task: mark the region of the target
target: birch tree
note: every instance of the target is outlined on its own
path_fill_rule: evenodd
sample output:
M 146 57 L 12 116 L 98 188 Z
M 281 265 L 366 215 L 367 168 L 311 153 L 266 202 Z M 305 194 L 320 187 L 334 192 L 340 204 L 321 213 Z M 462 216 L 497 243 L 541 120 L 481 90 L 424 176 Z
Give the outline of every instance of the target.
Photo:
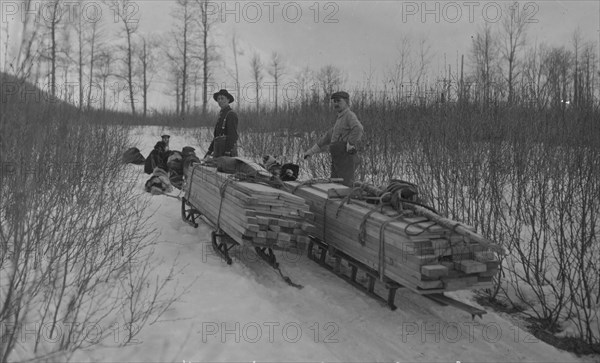
M 268 70 L 267 71 L 273 79 L 274 83 L 274 89 L 275 113 L 278 109 L 278 96 L 279 82 L 285 71 L 285 66 L 281 56 L 276 52 L 271 53 L 271 58 Z
M 512 104 L 514 100 L 514 79 L 520 74 L 517 71 L 518 60 L 517 62 L 517 54 L 520 48 L 524 46 L 526 41 L 525 39 L 527 24 L 527 18 L 523 16 L 519 16 L 519 9 L 520 5 L 517 1 L 507 8 L 509 16 L 503 17 L 501 25 L 501 36 L 500 51 L 502 58 L 507 64 L 506 77 L 508 92 L 508 103 Z
M 486 104 L 490 101 L 492 93 L 491 92 L 497 69 L 496 64 L 498 57 L 498 46 L 497 41 L 493 36 L 491 27 L 486 23 L 477 33 L 472 40 L 471 53 L 471 59 L 474 64 L 475 70 L 475 77 L 476 81 L 480 86 L 479 88 L 480 92 L 479 97 L 483 99 L 483 103 Z
M 131 111 L 135 116 L 134 80 L 133 79 L 134 70 L 133 55 L 134 49 L 133 37 L 138 28 L 139 21 L 136 16 L 138 7 L 135 2 L 128 0 L 112 0 L 109 4 L 114 16 L 115 21 L 121 22 L 123 26 L 123 32 L 126 38 L 126 44 L 124 48 L 125 53 L 126 75 L 124 78 L 126 79 L 129 93 L 129 101 L 131 105 Z
M 255 101 L 256 107 L 257 112 L 260 111 L 260 90 L 262 81 L 264 77 L 263 72 L 264 65 L 259 54 L 255 52 L 251 60 L 251 66 L 252 76 L 254 80 L 255 86 L 255 91 L 256 97 Z
M 211 64 L 219 59 L 215 46 L 210 44 L 210 36 L 214 29 L 217 20 L 214 15 L 215 13 L 212 7 L 216 5 L 214 2 L 207 0 L 196 0 L 199 7 L 200 16 L 197 19 L 197 24 L 199 29 L 202 47 L 201 57 L 202 65 L 202 81 L 203 85 L 202 90 L 202 113 L 205 114 L 206 112 L 208 101 L 208 85 L 211 75 Z

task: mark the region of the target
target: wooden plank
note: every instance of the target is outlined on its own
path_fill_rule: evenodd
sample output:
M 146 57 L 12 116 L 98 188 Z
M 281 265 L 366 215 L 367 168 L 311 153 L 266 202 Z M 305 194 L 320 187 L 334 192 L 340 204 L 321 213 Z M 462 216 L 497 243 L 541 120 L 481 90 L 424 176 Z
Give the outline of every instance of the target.
M 426 276 L 433 278 L 441 277 L 443 276 L 447 276 L 449 272 L 447 267 L 442 265 L 425 265 L 421 267 L 421 273 Z
M 385 245 L 385 274 L 391 279 L 421 292 L 425 286 L 433 288 L 442 282 L 444 291 L 465 288 L 477 282 L 472 276 L 454 268 L 455 263 L 473 258 L 473 254 L 486 248 L 476 243 L 472 244 L 463 236 L 426 218 L 409 216 L 387 224 L 383 234 Z M 372 206 L 359 201 L 352 200 L 341 207 L 342 199 L 331 199 L 328 186 L 315 185 L 298 188 L 294 193 L 305 198 L 315 216 L 314 227 L 314 235 L 329 245 L 346 253 L 367 266 L 377 270 L 379 266 L 379 251 L 381 243 L 381 225 L 398 213 L 392 210 L 371 212 L 365 222 L 365 215 L 371 211 Z M 359 243 L 360 224 L 363 224 L 365 233 L 364 246 Z M 481 265 L 471 264 L 467 269 L 466 264 L 463 268 L 468 272 L 481 270 Z M 451 260 L 444 264 L 435 262 L 442 256 Z M 293 188 L 299 184 L 288 183 Z M 445 282 L 440 278 L 446 278 Z
M 311 187 L 326 194 L 327 194 L 328 198 L 343 198 L 347 196 L 351 193 L 352 189 L 346 186 L 338 184 L 332 183 L 325 183 L 323 184 L 316 184 Z
M 487 270 L 487 266 L 485 264 L 472 260 L 465 259 L 457 262 L 455 264 L 456 269 L 457 269 L 464 272 L 468 274 L 475 273 L 485 272 Z
M 306 214 L 311 215 L 308 205 L 301 198 L 279 190 L 259 184 L 236 181 L 213 170 L 200 166 L 195 170 L 188 169 L 186 176 L 190 185 L 186 190 L 186 197 L 190 203 L 215 224 L 220 212 L 220 227 L 238 243 L 250 243 L 255 246 L 267 246 L 279 249 L 292 248 L 306 248 L 308 239 L 307 232 L 303 232 L 305 239 L 295 238 L 292 242 L 292 235 L 281 231 L 275 231 L 269 230 L 269 223 L 277 225 L 281 224 L 294 226 L 300 223 L 306 223 L 300 214 Z M 267 223 L 263 225 L 258 222 Z

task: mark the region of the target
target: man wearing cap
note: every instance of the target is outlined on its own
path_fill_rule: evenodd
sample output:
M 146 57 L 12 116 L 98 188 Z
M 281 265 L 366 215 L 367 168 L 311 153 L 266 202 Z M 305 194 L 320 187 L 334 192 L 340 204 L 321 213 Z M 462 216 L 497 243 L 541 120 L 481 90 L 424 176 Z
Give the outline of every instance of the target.
M 238 123 L 238 118 L 236 113 L 231 109 L 230 104 L 234 101 L 234 97 L 225 89 L 222 89 L 218 92 L 213 94 L 213 99 L 217 102 L 221 109 L 213 135 L 214 137 L 205 156 L 205 158 L 209 156 L 217 157 L 224 156 L 237 156 L 237 145 L 238 135 L 237 131 Z
M 169 147 L 170 135 L 165 135 L 167 134 L 161 136 L 162 143 L 163 141 L 166 144 L 165 149 L 165 151 L 169 151 Z
M 337 113 L 337 118 L 333 127 L 322 137 L 317 142 L 317 143 L 304 153 L 304 159 L 326 150 L 328 145 L 332 160 L 331 174 L 331 178 L 343 178 L 343 185 L 352 186 L 354 181 L 354 174 L 359 161 L 356 148 L 363 136 L 363 127 L 354 112 L 349 109 L 349 93 L 341 91 L 335 93 L 330 97 L 333 102 L 333 106 Z
M 148 156 L 145 161 L 145 165 L 144 170 L 146 174 L 152 174 L 156 168 L 160 168 L 166 171 L 168 170 L 166 157 L 166 153 L 165 149 L 166 145 L 162 140 L 156 143 L 154 148 Z

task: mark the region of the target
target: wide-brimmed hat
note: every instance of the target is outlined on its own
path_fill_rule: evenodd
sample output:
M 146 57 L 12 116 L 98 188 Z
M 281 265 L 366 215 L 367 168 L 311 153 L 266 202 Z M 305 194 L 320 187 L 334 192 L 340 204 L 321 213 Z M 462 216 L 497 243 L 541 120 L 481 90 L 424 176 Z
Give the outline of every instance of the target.
M 213 98 L 216 102 L 219 95 L 223 95 L 227 97 L 230 103 L 234 102 L 234 98 L 227 90 L 223 89 L 222 89 L 217 92 L 213 94 Z

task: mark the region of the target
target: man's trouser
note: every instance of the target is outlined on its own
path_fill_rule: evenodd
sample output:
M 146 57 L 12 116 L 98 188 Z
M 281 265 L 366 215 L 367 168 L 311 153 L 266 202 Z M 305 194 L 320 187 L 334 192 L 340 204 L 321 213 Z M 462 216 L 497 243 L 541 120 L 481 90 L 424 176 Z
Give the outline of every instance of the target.
M 329 149 L 332 157 L 331 178 L 343 178 L 343 184 L 352 188 L 354 181 L 354 176 L 356 168 L 359 163 L 359 158 L 357 154 L 351 154 L 346 151 L 346 142 L 337 142 L 330 144 Z

